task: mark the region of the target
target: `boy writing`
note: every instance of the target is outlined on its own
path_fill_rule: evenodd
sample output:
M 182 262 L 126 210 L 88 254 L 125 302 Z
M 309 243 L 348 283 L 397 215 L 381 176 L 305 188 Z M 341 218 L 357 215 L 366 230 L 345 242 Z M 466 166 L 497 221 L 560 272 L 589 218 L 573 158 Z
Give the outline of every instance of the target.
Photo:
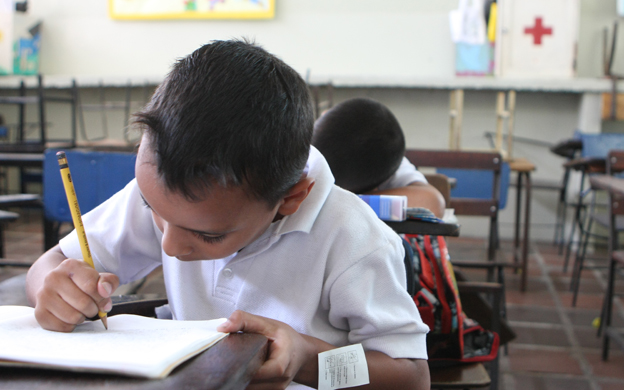
M 323 155 L 327 161 L 335 178 L 335 184 L 345 189 L 358 194 L 371 194 L 404 195 L 408 197 L 408 207 L 425 207 L 439 217 L 444 215 L 445 203 L 443 197 L 405 157 L 405 141 L 403 132 L 396 118 L 386 106 L 374 100 L 366 98 L 355 98 L 340 103 L 323 114 L 315 123 L 312 143 Z
M 371 389 L 406 388 L 429 389 L 425 341 L 426 328 L 405 288 L 402 241 L 359 199 L 335 186 L 328 165 L 318 151 L 310 146 L 313 123 L 312 108 L 306 84 L 292 68 L 256 45 L 238 41 L 216 41 L 179 60 L 136 120 L 143 130 L 135 168 L 136 179 L 107 201 L 83 217 L 97 271 L 83 264 L 75 231 L 42 256 L 29 270 L 26 289 L 42 328 L 68 332 L 86 318 L 111 308 L 110 294 L 120 284 L 141 278 L 161 264 L 173 319 L 188 320 L 230 317 L 219 331 L 261 333 L 270 340 L 269 355 L 249 388 L 303 388 L 318 386 L 318 352 L 360 342 L 366 351 Z

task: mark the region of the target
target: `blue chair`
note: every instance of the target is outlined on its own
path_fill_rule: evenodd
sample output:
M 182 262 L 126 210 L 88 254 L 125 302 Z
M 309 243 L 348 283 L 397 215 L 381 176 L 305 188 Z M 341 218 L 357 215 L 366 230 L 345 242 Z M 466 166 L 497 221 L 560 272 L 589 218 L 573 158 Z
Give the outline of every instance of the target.
M 437 172 L 456 179 L 457 183 L 451 192 L 451 201 L 450 207 L 454 208 L 456 215 L 482 216 L 490 218 L 487 258 L 487 262 L 472 262 L 475 267 L 483 267 L 488 269 L 488 280 L 492 282 L 494 275 L 494 269 L 498 269 L 498 282 L 503 283 L 502 267 L 506 265 L 495 260 L 498 243 L 498 213 L 500 209 L 506 202 L 509 179 L 509 166 L 503 163 L 500 153 L 496 152 L 480 152 L 407 149 L 405 155 L 413 164 L 419 167 L 434 167 Z M 453 262 L 462 266 L 472 266 L 464 263 Z
M 457 183 L 451 190 L 451 198 L 457 199 L 461 198 L 490 199 L 492 196 L 492 188 L 494 181 L 494 172 L 485 170 L 471 169 L 461 169 L 439 168 L 435 171 L 448 177 L 456 179 Z M 503 162 L 501 167 L 500 178 L 499 210 L 505 209 L 506 205 L 510 180 L 510 167 L 507 162 Z
M 69 165 L 81 212 L 85 214 L 106 200 L 121 189 L 134 178 L 134 170 L 136 154 L 127 152 L 113 152 L 72 149 L 65 151 Z M 59 230 L 62 223 L 71 223 L 72 219 L 61 177 L 58 162 L 56 155 L 59 149 L 47 149 L 44 154 L 43 175 L 44 231 L 45 248 L 49 249 L 58 243 L 59 237 Z
M 622 150 L 624 149 L 624 134 L 615 133 L 586 134 L 578 132 L 574 135 L 580 139 L 582 144 L 581 157 L 588 158 L 598 158 L 605 159 L 610 151 L 615 149 Z

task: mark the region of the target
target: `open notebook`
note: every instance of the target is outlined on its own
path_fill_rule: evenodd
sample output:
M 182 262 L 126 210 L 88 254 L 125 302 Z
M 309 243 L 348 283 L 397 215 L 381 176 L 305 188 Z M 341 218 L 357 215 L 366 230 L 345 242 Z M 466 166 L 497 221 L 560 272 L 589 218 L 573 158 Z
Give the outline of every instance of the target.
M 71 333 L 52 332 L 42 329 L 36 321 L 33 308 L 22 306 L 0 306 L 0 364 L 103 373 L 109 373 L 150 378 L 164 378 L 178 365 L 205 350 L 227 335 L 216 331 L 216 327 L 226 319 L 220 319 L 205 321 L 181 321 L 163 320 L 133 315 L 119 315 L 108 318 L 108 330 L 105 330 L 100 321 L 82 323 Z

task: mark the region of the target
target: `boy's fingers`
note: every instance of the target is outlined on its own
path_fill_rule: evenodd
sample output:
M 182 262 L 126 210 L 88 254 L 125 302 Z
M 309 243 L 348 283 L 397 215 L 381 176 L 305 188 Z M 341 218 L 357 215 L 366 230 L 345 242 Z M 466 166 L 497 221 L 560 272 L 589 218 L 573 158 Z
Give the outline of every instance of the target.
M 97 306 L 99 310 L 105 311 L 109 311 L 113 305 L 110 297 L 119 284 L 119 280 L 116 275 L 109 273 L 99 273 L 88 265 L 80 260 L 75 260 L 68 264 L 67 269 L 68 275 L 78 288 L 91 297 Z
M 49 313 L 54 316 L 58 320 L 60 325 L 64 324 L 67 326 L 72 326 L 72 330 L 77 324 L 83 323 L 86 317 L 83 313 L 64 301 L 62 301 L 55 305 L 49 308 Z
M 47 312 L 36 316 L 38 322 L 42 328 L 47 330 L 61 332 L 72 332 L 75 328 L 77 324 L 72 324 L 66 323 L 62 321 L 51 313 Z
M 109 312 L 112 308 L 112 301 L 110 297 L 119 285 L 119 280 L 117 276 L 113 274 L 109 273 L 101 273 L 98 282 L 97 288 L 98 294 L 102 297 L 97 303 L 99 310 L 106 312 Z
M 273 340 L 276 327 L 272 320 L 245 312 L 237 310 L 229 317 L 227 321 L 220 325 L 217 329 L 218 331 L 228 333 L 233 333 L 241 331 L 248 333 L 256 333 L 261 334 L 267 337 L 271 340 Z
M 109 312 L 112 307 L 111 295 L 120 283 L 117 276 L 107 273 L 100 274 L 83 261 L 72 259 L 67 259 L 46 275 L 43 286 L 37 293 L 35 316 L 44 329 L 67 332 L 72 331 L 77 324 L 81 323 L 87 318 L 95 317 L 99 311 Z
M 99 273 L 98 288 L 98 292 L 102 298 L 109 298 L 114 291 L 118 288 L 119 284 L 119 279 L 116 275 L 109 273 Z
M 71 332 L 77 324 L 83 322 L 85 318 L 82 314 L 66 302 L 58 295 L 54 295 L 46 297 L 45 304 L 40 304 L 38 303 L 35 309 L 35 317 L 44 329 L 65 332 Z
M 97 283 L 100 276 L 98 272 L 87 264 L 79 260 L 69 259 L 62 262 L 59 266 L 53 273 L 59 274 L 60 277 L 68 277 L 72 280 L 74 284 L 84 292 L 91 296 L 97 295 Z
M 86 271 L 81 267 L 70 264 L 64 264 L 62 268 L 58 268 L 48 274 L 45 279 L 44 287 L 40 292 L 37 302 L 45 303 L 46 307 L 54 314 L 67 315 L 67 310 L 59 310 L 59 314 L 51 307 L 60 306 L 65 303 L 73 308 L 87 317 L 97 312 L 97 304 L 89 293 L 85 291 L 84 285 L 86 285 L 91 278 L 94 285 L 97 280 L 87 271 L 87 276 L 81 275 Z M 76 322 L 72 318 L 60 317 L 63 322 Z
M 216 329 L 219 331 L 232 333 L 241 331 L 247 333 L 255 333 L 264 335 L 271 341 L 269 353 L 269 357 L 256 373 L 254 376 L 254 381 L 262 382 L 266 381 L 276 383 L 289 383 L 294 375 L 289 368 L 291 363 L 292 354 L 288 352 L 293 348 L 291 341 L 287 336 L 287 332 L 280 331 L 279 322 L 264 317 L 253 315 L 249 313 L 241 311 L 235 311 L 226 322 Z
M 67 259 L 56 270 L 49 274 L 52 285 L 57 286 L 56 289 L 61 298 L 68 304 L 83 315 L 88 318 L 95 316 L 99 310 L 108 311 L 112 308 L 112 303 L 110 299 L 110 294 L 118 285 L 118 278 L 112 274 L 104 273 L 101 275 L 87 264 L 79 260 Z M 61 320 L 68 322 L 70 318 L 60 317 Z
M 58 293 L 61 299 L 70 306 L 85 317 L 90 318 L 97 314 L 98 310 L 98 304 L 94 299 L 94 297 L 77 285 L 73 283 L 67 283 L 58 289 Z M 66 322 L 76 323 L 80 323 L 70 318 L 64 317 L 60 317 L 60 319 Z M 59 312 L 58 314 L 63 314 L 63 312 Z M 51 311 L 56 314 L 52 309 Z

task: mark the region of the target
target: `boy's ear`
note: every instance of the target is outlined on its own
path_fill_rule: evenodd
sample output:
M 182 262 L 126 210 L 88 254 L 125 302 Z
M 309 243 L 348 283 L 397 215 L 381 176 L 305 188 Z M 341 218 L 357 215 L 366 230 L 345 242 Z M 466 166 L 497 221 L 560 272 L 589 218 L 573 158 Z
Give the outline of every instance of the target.
M 301 204 L 305 199 L 314 185 L 315 182 L 313 178 L 309 177 L 303 178 L 292 187 L 291 188 L 283 199 L 282 203 L 278 209 L 278 214 L 285 216 L 293 214 L 297 211 Z

